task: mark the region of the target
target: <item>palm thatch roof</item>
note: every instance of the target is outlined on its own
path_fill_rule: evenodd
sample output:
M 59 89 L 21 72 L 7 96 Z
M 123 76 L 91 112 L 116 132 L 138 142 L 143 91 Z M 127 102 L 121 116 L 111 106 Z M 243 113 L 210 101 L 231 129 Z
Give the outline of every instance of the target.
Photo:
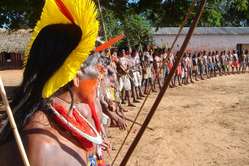
M 15 31 L 9 31 L 2 29 L 0 29 L 0 54 L 1 52 L 16 53 L 23 53 L 31 36 L 31 29 L 27 29 L 27 30 L 22 29 Z
M 0 54 L 1 52 L 14 53 L 22 53 L 24 52 L 29 41 L 31 37 L 32 30 L 30 29 L 22 29 L 15 31 L 9 31 L 4 29 L 0 29 Z M 103 42 L 99 36 L 97 40 L 98 45 L 105 43 Z

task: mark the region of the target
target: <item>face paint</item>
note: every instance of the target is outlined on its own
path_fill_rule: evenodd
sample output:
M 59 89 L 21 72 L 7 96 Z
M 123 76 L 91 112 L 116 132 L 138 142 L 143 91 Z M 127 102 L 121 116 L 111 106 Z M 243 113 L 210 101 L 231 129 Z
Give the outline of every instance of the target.
M 86 63 L 82 66 L 81 70 L 78 74 L 79 80 L 79 95 L 82 101 L 88 104 L 90 108 L 95 125 L 98 132 L 101 132 L 101 124 L 100 119 L 97 113 L 97 111 L 95 105 L 95 101 L 98 82 L 99 77 L 105 73 L 106 72 L 104 60 L 100 62 L 99 62 L 94 58 L 92 56 L 92 59 L 89 59 L 88 63 Z
M 79 75 L 79 95 L 81 99 L 83 102 L 88 104 L 90 108 L 92 115 L 92 120 L 93 118 L 95 125 L 96 129 L 100 134 L 101 129 L 101 125 L 99 115 L 98 117 L 97 111 L 95 107 L 95 100 L 98 81 L 98 77 L 90 75 L 85 74 L 87 73 L 82 73 L 82 71 Z
M 97 85 L 98 81 L 97 78 L 88 78 L 84 79 L 80 79 L 79 86 L 79 93 L 82 100 L 83 101 L 87 102 L 88 101 L 95 98 Z
M 98 81 L 99 80 L 91 78 L 93 79 L 81 79 L 79 84 L 79 88 L 81 100 L 89 105 L 92 115 L 92 117 L 94 121 L 97 131 L 99 132 L 101 131 L 101 127 L 100 118 L 98 117 L 95 105 L 95 98 L 97 86 Z

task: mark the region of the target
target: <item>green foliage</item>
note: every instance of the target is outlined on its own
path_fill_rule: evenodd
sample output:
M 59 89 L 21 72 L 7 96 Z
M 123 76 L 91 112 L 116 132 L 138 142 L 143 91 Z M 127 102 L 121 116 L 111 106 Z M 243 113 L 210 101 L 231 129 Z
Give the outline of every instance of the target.
M 152 32 L 152 28 L 150 22 L 140 15 L 127 15 L 127 16 L 124 21 L 124 29 L 125 35 L 126 35 L 128 40 L 129 46 L 134 47 L 141 45 L 139 44 L 145 45 L 149 44 L 151 42 Z
M 121 20 L 117 17 L 115 15 L 113 11 L 108 9 L 105 9 L 103 12 L 103 17 L 106 30 L 106 34 L 108 38 L 116 36 L 121 34 L 124 33 L 123 30 L 123 26 Z
M 222 25 L 222 20 L 223 16 L 222 18 L 222 13 L 221 13 L 217 10 L 209 10 L 208 12 L 208 9 L 206 13 L 205 11 L 206 19 L 206 24 L 205 22 L 204 26 L 218 26 L 218 27 Z
M 34 27 L 35 24 L 40 15 L 43 4 L 43 0 L 21 0 L 23 1 L 15 0 L 1 0 L 0 3 L 0 28 L 5 27 L 11 29 Z
M 224 23 L 225 25 L 234 26 L 248 26 L 249 24 L 249 0 L 229 0 L 231 1 L 227 1 L 226 8 L 227 9 L 225 13 L 224 11 Z
M 200 25 L 203 26 L 249 26 L 249 0 L 208 0 L 207 2 L 206 9 L 202 18 L 201 17 Z M 139 12 L 142 12 L 150 10 L 150 15 L 149 13 L 148 18 L 152 20 L 154 26 L 162 27 L 169 26 L 179 26 L 182 22 L 184 18 L 191 3 L 191 0 L 163 0 L 165 1 L 159 0 L 140 0 L 137 6 Z M 187 25 L 191 25 L 189 21 Z
M 212 0 L 214 1 L 209 1 L 206 6 L 206 10 L 204 12 L 202 17 L 200 21 L 200 26 L 205 26 L 209 27 L 213 26 L 217 27 L 222 26 L 223 22 L 223 13 L 220 5 L 221 1 L 219 0 Z
M 177 26 L 182 23 L 183 20 L 191 4 L 191 1 L 187 0 L 166 0 L 163 2 L 160 0 L 140 0 L 140 2 L 138 4 L 138 10 L 141 12 L 148 12 L 148 17 L 151 21 L 152 20 L 154 26 L 159 27 Z
M 110 23 L 108 31 L 109 35 L 113 36 L 117 33 L 119 33 L 119 23 L 124 23 L 125 19 L 130 15 L 139 15 L 149 20 L 153 27 L 178 26 L 181 24 L 191 4 L 192 0 L 120 0 L 99 0 L 107 16 L 111 18 L 106 24 Z M 201 26 L 249 26 L 249 0 L 208 0 L 207 3 L 206 9 L 200 23 Z M 11 29 L 24 28 L 28 27 L 33 28 L 40 15 L 44 0 L 0 0 L 0 27 L 6 27 Z M 186 24 L 190 26 L 191 20 Z M 192 13 L 195 14 L 196 10 Z M 115 25 L 118 23 L 118 26 Z M 110 29 L 114 28 L 114 30 Z
M 242 12 L 249 10 L 248 9 L 249 2 L 246 0 L 234 0 L 232 6 L 233 4 L 233 6 L 237 11 Z
M 128 0 L 99 0 L 102 6 L 106 9 L 112 10 L 115 14 L 115 16 L 116 16 L 121 19 L 124 19 L 125 15 L 125 12 L 128 8 Z
M 114 13 L 112 10 L 105 9 L 103 13 L 104 22 L 106 30 L 106 33 L 108 37 L 109 38 L 122 34 L 126 34 L 126 39 L 120 43 L 117 44 L 120 45 L 124 45 L 125 41 L 129 43 L 129 46 L 134 47 L 140 44 L 148 44 L 151 40 L 151 34 L 152 28 L 150 23 L 144 16 L 135 14 L 128 14 L 132 12 L 126 11 L 127 18 L 126 16 L 124 20 L 119 19 Z

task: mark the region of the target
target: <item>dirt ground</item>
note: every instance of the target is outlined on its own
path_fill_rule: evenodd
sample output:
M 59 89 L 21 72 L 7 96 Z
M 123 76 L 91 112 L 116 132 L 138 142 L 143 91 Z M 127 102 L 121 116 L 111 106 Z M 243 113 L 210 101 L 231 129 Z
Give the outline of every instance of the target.
M 249 74 L 242 74 L 240 75 L 232 75 L 224 77 L 219 77 L 182 87 L 171 89 L 167 92 L 167 97 L 164 98 L 154 117 L 149 126 L 150 128 L 145 133 L 135 151 L 128 165 L 131 166 L 220 166 L 249 166 Z M 115 128 L 110 128 L 109 131 L 114 150 L 110 153 L 113 159 L 126 133 Z M 9 86 L 14 86 L 20 82 L 21 75 L 21 71 L 1 72 L 0 70 L 0 74 L 5 84 Z M 156 94 L 152 94 L 147 103 L 138 121 L 140 123 L 142 123 L 150 107 L 154 101 Z M 137 124 L 116 163 L 117 166 L 140 127 Z M 126 114 L 130 119 L 134 118 L 138 110 L 139 106 Z
M 147 129 L 128 164 L 130 166 L 221 166 L 249 166 L 249 78 L 249 74 L 242 74 L 223 77 L 212 78 L 212 80 L 200 81 L 194 84 L 169 90 L 166 96 L 162 101 L 154 117 L 149 126 L 154 130 Z M 115 149 L 112 153 L 112 157 L 116 154 L 122 140 L 124 139 L 126 132 L 122 132 L 115 129 L 110 129 L 111 140 Z M 147 112 L 154 101 L 156 94 L 153 94 L 145 106 L 139 122 L 142 123 Z M 129 145 L 140 127 L 136 126 L 131 135 L 126 145 Z M 128 146 L 126 146 L 115 164 L 120 163 L 120 159 L 124 156 Z M 126 115 L 131 119 L 136 115 L 137 109 L 134 110 Z
M 2 77 L 4 85 L 7 86 L 16 86 L 20 84 L 21 83 L 22 75 L 23 71 L 21 70 L 7 70 L 3 71 L 0 71 L 0 76 Z

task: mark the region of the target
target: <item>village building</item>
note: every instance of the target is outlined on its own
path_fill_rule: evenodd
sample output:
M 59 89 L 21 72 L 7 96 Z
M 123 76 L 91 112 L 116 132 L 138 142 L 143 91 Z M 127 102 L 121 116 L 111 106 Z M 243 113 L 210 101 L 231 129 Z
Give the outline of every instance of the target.
M 22 68 L 23 59 L 23 55 L 31 35 L 31 30 L 29 29 L 26 30 L 22 29 L 15 31 L 9 31 L 2 29 L 0 29 L 0 70 L 7 69 L 15 69 Z
M 224 50 L 238 49 L 238 50 L 242 47 L 249 47 L 249 27 L 197 27 L 192 38 L 189 43 L 187 50 L 193 51 L 196 50 Z M 0 28 L 0 70 L 7 69 L 16 69 L 22 67 L 23 59 L 23 55 L 26 48 L 28 42 L 31 36 L 31 29 L 22 29 L 15 31 L 8 31 Z M 156 46 L 160 47 L 169 48 L 173 42 L 179 30 L 179 27 L 169 27 L 163 28 L 153 29 L 153 41 Z M 174 49 L 178 50 L 182 44 L 185 38 L 189 28 L 185 27 L 182 32 L 176 44 Z
M 204 50 L 202 49 L 209 50 L 227 50 L 236 49 L 239 43 L 240 44 L 249 44 L 249 27 L 197 27 L 188 45 L 187 51 L 188 50 Z M 175 27 L 167 27 L 169 28 L 164 28 L 154 29 L 153 38 L 154 44 L 159 47 L 164 47 L 169 48 L 173 42 L 177 34 L 178 34 L 179 28 Z M 182 32 L 177 42 L 176 43 L 175 48 L 177 51 L 182 44 L 186 36 L 189 29 L 188 27 L 184 27 Z

